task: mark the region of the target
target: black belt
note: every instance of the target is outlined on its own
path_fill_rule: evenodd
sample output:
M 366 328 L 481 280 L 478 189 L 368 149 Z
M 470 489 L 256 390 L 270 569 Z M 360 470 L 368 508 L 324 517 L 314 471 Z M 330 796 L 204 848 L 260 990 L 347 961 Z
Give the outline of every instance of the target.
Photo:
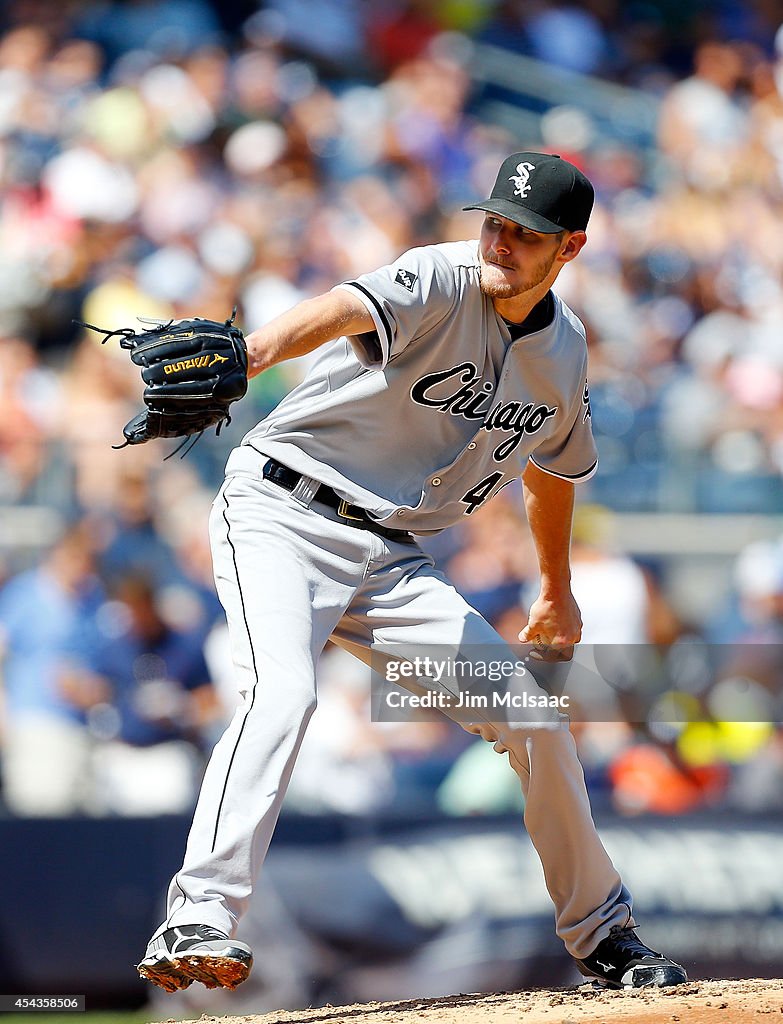
M 313 497 L 313 501 L 324 504 L 336 510 L 341 520 L 346 524 L 358 529 L 371 531 L 388 539 L 404 543 L 413 543 L 414 539 L 409 532 L 384 527 L 369 517 L 367 511 L 342 499 L 330 486 L 320 484 Z M 262 471 L 263 477 L 289 491 L 293 491 L 303 475 L 270 458 L 264 465 Z

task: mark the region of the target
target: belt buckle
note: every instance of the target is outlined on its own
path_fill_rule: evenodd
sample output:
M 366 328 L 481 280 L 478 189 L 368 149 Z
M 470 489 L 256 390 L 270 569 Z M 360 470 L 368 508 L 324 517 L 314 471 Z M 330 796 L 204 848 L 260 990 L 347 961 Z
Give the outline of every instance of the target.
M 362 516 L 351 515 L 348 510 L 351 508 L 351 504 L 344 499 L 341 499 L 337 509 L 338 515 L 345 519 L 360 522 L 365 522 L 365 518 Z

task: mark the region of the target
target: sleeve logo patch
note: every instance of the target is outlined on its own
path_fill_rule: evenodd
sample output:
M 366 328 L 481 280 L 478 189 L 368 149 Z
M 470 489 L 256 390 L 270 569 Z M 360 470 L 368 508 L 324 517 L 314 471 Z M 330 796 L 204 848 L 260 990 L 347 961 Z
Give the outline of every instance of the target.
M 417 280 L 417 275 L 403 269 L 398 269 L 395 277 L 395 281 L 405 287 L 408 291 L 413 292 L 414 286 Z

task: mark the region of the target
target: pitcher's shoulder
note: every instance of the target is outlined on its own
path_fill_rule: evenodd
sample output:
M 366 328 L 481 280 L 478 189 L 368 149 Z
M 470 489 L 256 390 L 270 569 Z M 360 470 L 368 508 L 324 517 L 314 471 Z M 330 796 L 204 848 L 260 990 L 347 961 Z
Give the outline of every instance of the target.
M 433 251 L 433 258 L 444 265 L 448 265 L 456 269 L 463 267 L 479 267 L 478 250 L 478 239 L 451 242 L 440 243 L 427 247 Z
M 405 251 L 389 266 L 395 269 L 399 267 L 408 268 L 409 273 L 442 278 L 452 278 L 458 276 L 462 268 L 478 268 L 478 241 L 460 241 L 456 242 L 438 243 L 413 247 Z
M 565 326 L 569 327 L 581 338 L 582 342 L 586 344 L 586 329 L 582 321 L 577 315 L 557 293 L 553 292 L 554 297 L 559 310 L 561 321 Z
M 403 253 L 392 266 L 396 273 L 395 280 L 399 281 L 414 292 L 417 280 L 421 279 L 420 286 L 429 281 L 428 289 L 435 289 L 445 295 L 456 296 L 463 293 L 466 279 L 477 286 L 479 278 L 478 240 L 430 244 L 412 248 Z

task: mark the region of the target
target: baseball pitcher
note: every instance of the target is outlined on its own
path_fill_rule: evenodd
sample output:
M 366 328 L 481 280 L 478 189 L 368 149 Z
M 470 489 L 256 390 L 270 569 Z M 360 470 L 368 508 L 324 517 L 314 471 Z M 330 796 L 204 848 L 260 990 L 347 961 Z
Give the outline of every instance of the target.
M 507 484 L 521 477 L 527 514 L 540 565 L 541 588 L 519 637 L 545 658 L 569 658 L 582 626 L 570 588 L 569 549 L 575 482 L 589 478 L 598 464 L 591 428 L 585 333 L 581 322 L 552 290 L 559 273 L 584 247 L 594 188 L 576 167 L 555 155 L 516 153 L 503 162 L 490 198 L 469 208 L 485 211 L 479 239 L 411 249 L 394 262 L 303 302 L 240 343 L 230 321 L 207 332 L 233 331 L 216 363 L 196 321 L 188 322 L 186 350 L 177 356 L 176 329 L 166 324 L 134 359 L 144 365 L 148 411 L 126 428 L 127 443 L 194 432 L 227 417 L 226 403 L 244 394 L 244 369 L 250 378 L 285 359 L 320 350 L 307 378 L 233 449 L 210 519 L 215 581 L 227 618 L 241 706 L 213 752 L 202 786 L 182 866 L 170 883 L 167 913 L 137 968 L 142 976 L 171 992 L 193 983 L 233 988 L 248 976 L 252 951 L 233 937 L 268 849 L 303 736 L 316 705 L 314 666 L 329 639 L 368 663 L 373 645 L 442 645 L 465 656 L 490 645 L 512 651 L 435 566 L 416 540 L 469 518 Z M 507 755 L 525 794 L 525 824 L 540 857 L 560 937 L 583 974 L 611 987 L 669 986 L 687 981 L 684 969 L 637 938 L 631 898 L 598 837 L 572 735 L 559 712 L 547 710 L 514 723 L 486 714 L 462 725 Z M 170 392 L 190 418 L 180 431 L 168 402 Z M 203 416 L 195 403 L 201 386 L 209 391 L 211 403 Z M 529 671 L 523 684 L 531 697 L 543 694 Z M 148 365 L 162 353 L 163 369 Z M 216 374 L 229 373 L 225 388 Z

